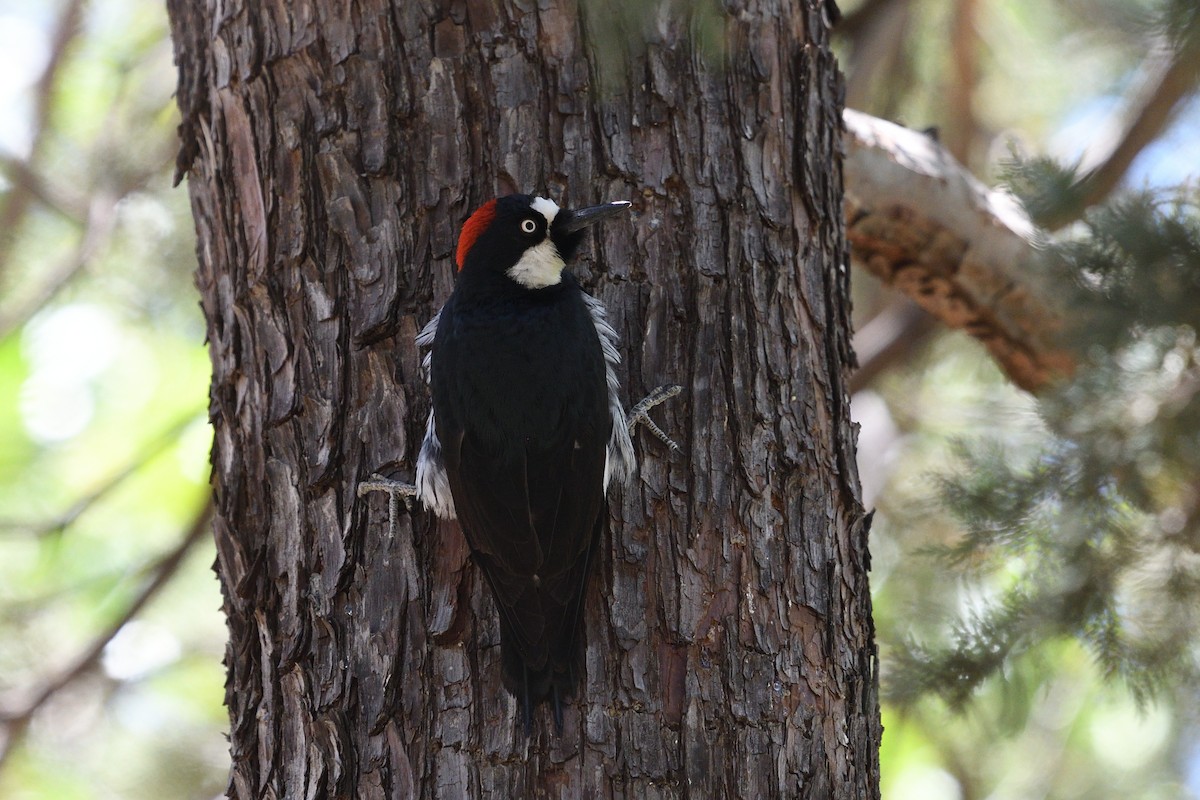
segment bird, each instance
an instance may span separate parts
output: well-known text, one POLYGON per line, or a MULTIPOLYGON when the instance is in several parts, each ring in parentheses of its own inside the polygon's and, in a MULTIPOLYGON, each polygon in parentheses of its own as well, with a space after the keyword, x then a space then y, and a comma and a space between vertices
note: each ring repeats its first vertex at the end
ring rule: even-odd
POLYGON ((567 267, 591 225, 621 217, 632 205, 623 200, 571 210, 543 196, 513 194, 486 201, 462 225, 455 254, 457 271, 454 291, 417 337, 433 400, 416 465, 415 485, 405 490, 441 519, 457 519, 499 614, 502 684, 517 700, 526 735, 531 735, 534 708, 544 701, 551 703, 555 728, 561 735, 564 702, 572 695, 580 676, 580 633, 585 591, 609 520, 606 498, 611 484, 628 482, 636 469, 630 430, 640 420, 673 449, 675 445, 646 415, 647 410, 680 391, 678 386, 659 387, 626 416, 620 395, 618 337, 601 302, 587 293, 567 267))

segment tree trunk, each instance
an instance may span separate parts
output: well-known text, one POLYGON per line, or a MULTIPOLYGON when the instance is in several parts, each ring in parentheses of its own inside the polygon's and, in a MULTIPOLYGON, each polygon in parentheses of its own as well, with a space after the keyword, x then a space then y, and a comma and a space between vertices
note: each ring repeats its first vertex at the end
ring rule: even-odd
POLYGON ((867 572, 867 526, 861 508, 845 388, 849 351, 847 254, 841 218, 840 79, 830 48, 826 0, 706 3, 530 3, 519 0, 262 2, 169 0, 180 77, 181 151, 199 236, 197 273, 213 363, 211 409, 218 562, 229 628, 227 700, 230 714, 233 797, 524 797, 861 798, 877 796, 880 730, 867 572), (458 531, 419 509, 401 514, 391 536, 384 496, 356 497, 356 486, 374 470, 411 478, 429 402, 413 337, 451 291, 457 226, 482 201, 517 188, 573 204, 632 199, 632 221, 606 226, 587 243, 576 273, 605 302, 622 339, 629 401, 661 383, 681 383, 685 391, 660 416, 683 449, 673 456, 653 438, 639 436, 640 478, 612 502, 613 530, 586 601, 586 676, 558 737, 544 709, 526 741, 514 700, 501 689, 497 617, 458 531))

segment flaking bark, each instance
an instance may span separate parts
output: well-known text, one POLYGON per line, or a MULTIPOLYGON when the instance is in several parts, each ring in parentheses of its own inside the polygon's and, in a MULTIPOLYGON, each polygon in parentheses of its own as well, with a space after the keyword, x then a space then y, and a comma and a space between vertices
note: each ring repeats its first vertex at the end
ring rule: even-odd
POLYGON ((179 65, 182 154, 199 237, 197 273, 213 362, 212 409, 218 562, 230 632, 227 660, 234 798, 415 797, 861 798, 877 796, 879 723, 867 571, 867 527, 860 504, 844 379, 850 356, 840 168, 840 79, 829 47, 827 2, 732 2, 704 18, 691 4, 667 3, 635 22, 609 6, 512 2, 170 2, 179 65), (622 198, 635 202, 633 221, 609 226, 587 244, 576 274, 607 304, 622 340, 629 401, 665 381, 685 386, 661 417, 683 450, 673 457, 654 439, 639 437, 640 477, 612 506, 612 532, 587 601, 587 675, 559 738, 544 715, 526 742, 513 699, 501 690, 496 616, 456 529, 417 509, 388 537, 383 496, 356 499, 356 485, 374 470, 410 477, 429 403, 412 337, 450 292, 456 228, 476 205, 508 189, 534 190, 571 204, 622 198), (692 34, 715 23, 724 49, 694 45, 692 34), (613 30, 633 34, 637 47, 610 38, 613 30))

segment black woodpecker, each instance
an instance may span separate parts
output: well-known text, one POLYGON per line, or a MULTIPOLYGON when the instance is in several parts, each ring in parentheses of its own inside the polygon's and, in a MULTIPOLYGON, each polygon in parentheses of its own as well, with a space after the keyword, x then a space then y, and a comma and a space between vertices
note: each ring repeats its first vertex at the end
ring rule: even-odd
POLYGON ((557 730, 562 731, 562 701, 575 690, 579 669, 579 637, 585 589, 608 518, 606 495, 611 480, 627 481, 635 466, 627 419, 619 396, 617 336, 601 303, 584 292, 574 276, 563 269, 580 245, 586 226, 624 214, 630 204, 622 201, 570 211, 543 197, 512 194, 487 202, 464 223, 457 246, 457 280, 454 292, 416 340, 430 349, 426 357, 433 405, 416 470, 416 496, 439 517, 459 520, 475 561, 486 578, 499 612, 504 685, 518 699, 527 736, 531 732, 533 708, 542 701, 551 702, 557 730))

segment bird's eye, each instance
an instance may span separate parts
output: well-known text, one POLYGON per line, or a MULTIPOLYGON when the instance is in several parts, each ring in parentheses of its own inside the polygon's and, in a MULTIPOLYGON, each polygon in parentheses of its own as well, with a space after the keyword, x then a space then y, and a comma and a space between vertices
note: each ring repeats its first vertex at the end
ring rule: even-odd
POLYGON ((527 234, 531 234, 535 232, 537 228, 535 221, 531 219, 525 219, 520 223, 520 227, 523 232, 527 234))

